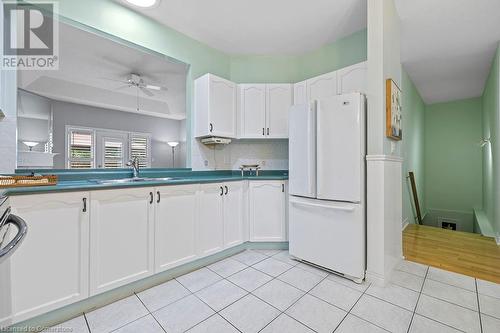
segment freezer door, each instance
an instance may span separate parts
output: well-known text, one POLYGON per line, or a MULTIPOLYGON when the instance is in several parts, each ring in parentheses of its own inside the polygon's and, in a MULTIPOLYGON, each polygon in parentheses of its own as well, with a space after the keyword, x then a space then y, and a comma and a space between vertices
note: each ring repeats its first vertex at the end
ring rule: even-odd
POLYGON ((360 280, 364 278, 366 255, 365 238, 366 230, 364 206, 359 204, 336 202, 302 198, 290 197, 289 204, 289 251, 292 256, 343 274, 354 280, 360 280))
POLYGON ((313 198, 316 197, 316 115, 315 104, 303 104, 301 105, 295 105, 291 107, 289 117, 289 192, 294 195, 313 198))
POLYGON ((317 104, 317 199, 356 202, 361 203, 364 191, 364 165, 365 151, 364 96, 358 93, 352 93, 319 100, 317 104))

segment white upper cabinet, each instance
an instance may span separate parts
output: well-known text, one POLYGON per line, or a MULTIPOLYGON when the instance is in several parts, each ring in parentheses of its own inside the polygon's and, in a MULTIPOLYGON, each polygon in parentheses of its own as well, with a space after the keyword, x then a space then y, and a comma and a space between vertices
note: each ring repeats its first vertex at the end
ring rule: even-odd
POLYGON ((302 104, 306 104, 309 100, 309 99, 307 95, 307 80, 294 84, 294 89, 293 93, 294 105, 302 104))
POLYGON ((153 274, 154 264, 154 188, 126 188, 128 189, 95 191, 91 193, 90 261, 90 294, 94 295, 112 289, 153 274))
POLYGON ((239 129, 238 138, 288 138, 288 113, 292 104, 293 96, 292 84, 241 84, 239 87, 239 105, 238 109, 239 129))
POLYGON ((292 105, 293 93, 291 84, 268 84, 266 87, 266 125, 267 123, 266 136, 269 138, 288 138, 288 117, 290 108, 292 105))
POLYGON ((22 244, 10 259, 0 265, 0 327, 24 320, 86 298, 89 294, 88 278, 89 252, 89 192, 75 192, 33 195, 14 196, 9 199, 13 209, 13 213, 24 219, 28 226, 28 231, 22 244), (1 280, 4 272, 9 278, 8 282, 1 280))
POLYGON ((213 183, 209 184, 201 184, 200 187, 198 197, 198 212, 199 216, 198 225, 198 234, 197 238, 198 256, 203 257, 221 251, 224 247, 224 232, 223 209, 223 196, 225 191, 223 183, 213 183))
POLYGON ((366 94, 367 92, 367 62, 363 62, 354 65, 343 68, 337 71, 337 84, 338 94, 345 94, 353 92, 360 92, 366 94))
POLYGON ((197 193, 199 185, 196 184, 192 185, 166 186, 156 188, 155 229, 155 272, 160 272, 193 260, 197 255, 196 239, 197 217, 197 193))
POLYGON ((284 181, 251 181, 249 184, 249 212, 250 234, 250 241, 258 242, 271 241, 286 241, 286 185, 284 181))
POLYGON ((307 88, 307 93, 308 99, 312 101, 335 95, 337 95, 337 72, 331 72, 306 80, 307 88))
POLYGON ((207 74, 195 80, 194 88, 195 120, 195 137, 216 136, 227 137, 232 138, 236 137, 236 102, 237 88, 236 84, 230 81, 216 76, 212 74, 207 74))
POLYGON ((240 182, 232 182, 224 183, 223 209, 224 213, 224 247, 227 248, 238 245, 244 242, 243 219, 243 213, 244 209, 243 200, 243 182, 239 181, 240 182))
POLYGON ((239 137, 246 138, 261 138, 265 136, 266 118, 266 84, 240 84, 238 87, 239 95, 238 93, 239 137))

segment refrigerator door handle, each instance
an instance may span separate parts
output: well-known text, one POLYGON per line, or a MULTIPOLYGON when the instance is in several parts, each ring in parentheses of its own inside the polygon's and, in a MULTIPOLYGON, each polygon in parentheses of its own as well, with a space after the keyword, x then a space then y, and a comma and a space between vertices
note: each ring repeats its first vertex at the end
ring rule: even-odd
POLYGON ((348 212, 352 212, 354 211, 354 207, 336 206, 325 205, 313 203, 304 203, 295 201, 291 201, 291 204, 295 205, 304 206, 316 207, 330 209, 344 211, 348 212))

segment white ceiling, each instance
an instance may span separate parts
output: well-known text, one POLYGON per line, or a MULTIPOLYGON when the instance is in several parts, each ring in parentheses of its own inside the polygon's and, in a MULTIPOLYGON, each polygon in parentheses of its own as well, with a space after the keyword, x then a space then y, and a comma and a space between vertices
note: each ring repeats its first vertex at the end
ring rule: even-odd
POLYGON ((58 70, 26 71, 20 71, 18 86, 23 89, 52 99, 129 112, 137 112, 137 89, 112 80, 125 81, 130 73, 139 73, 147 84, 159 85, 167 87, 169 91, 151 91, 155 94, 152 98, 139 90, 139 113, 173 119, 185 119, 186 81, 186 74, 187 68, 185 64, 172 61, 166 57, 155 54, 150 54, 103 37, 71 26, 60 22, 59 55, 60 62, 58 70))
POLYGON ((397 9, 401 19, 402 28, 401 57, 404 68, 412 79, 424 100, 428 104, 480 96, 483 92, 484 86, 500 36, 500 0, 396 0, 397 9))
MULTIPOLYGON (((133 8, 158 21, 163 24, 206 44, 229 54, 298 54, 313 50, 366 27, 366 0, 212 0, 161 0, 160 4, 156 7, 148 9, 133 8)), ((124 0, 114 0, 123 4, 124 0)))

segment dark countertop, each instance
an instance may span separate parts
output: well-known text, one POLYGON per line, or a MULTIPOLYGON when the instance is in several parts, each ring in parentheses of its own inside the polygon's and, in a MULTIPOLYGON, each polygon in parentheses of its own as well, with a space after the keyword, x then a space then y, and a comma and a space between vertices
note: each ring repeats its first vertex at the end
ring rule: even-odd
MULTIPOLYGON (((139 181, 128 183, 100 184, 96 180, 131 178, 133 173, 128 169, 120 169, 118 170, 91 170, 87 171, 63 170, 28 170, 41 174, 53 174, 58 175, 58 184, 54 186, 43 186, 21 187, 0 189, 0 195, 8 196, 55 192, 104 190, 109 189, 136 187, 146 187, 189 184, 212 183, 237 181, 246 180, 288 180, 288 170, 264 170, 259 172, 259 176, 255 176, 255 173, 249 174, 247 171, 242 178, 240 171, 191 171, 191 169, 142 169, 139 176, 142 178, 160 178, 171 177, 171 180, 139 181)), ((15 174, 26 174, 26 170, 18 170, 15 174)))

